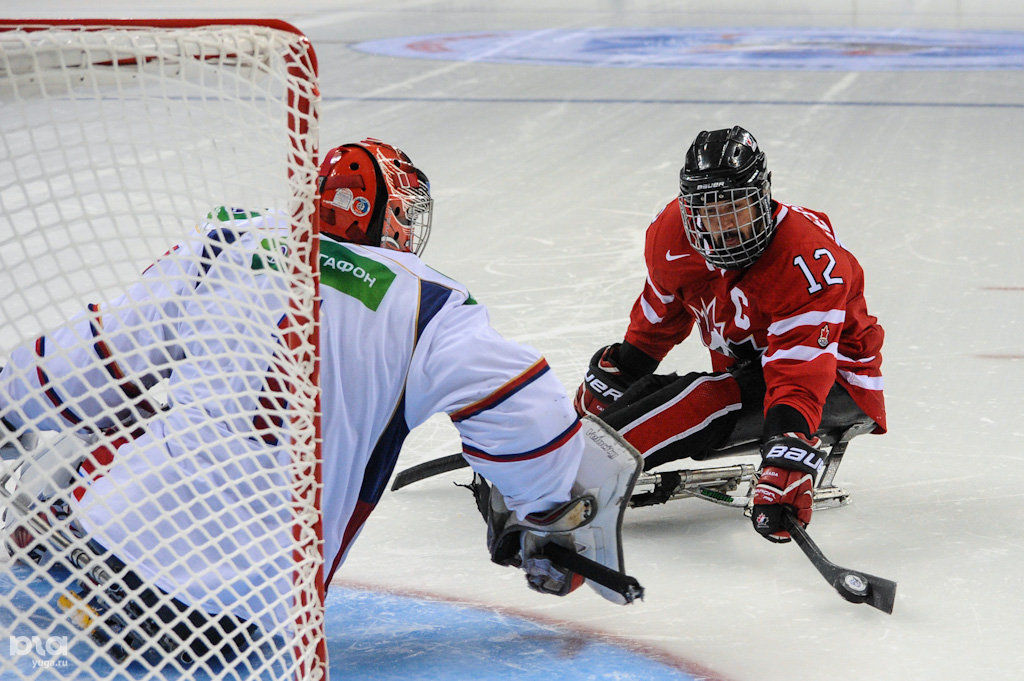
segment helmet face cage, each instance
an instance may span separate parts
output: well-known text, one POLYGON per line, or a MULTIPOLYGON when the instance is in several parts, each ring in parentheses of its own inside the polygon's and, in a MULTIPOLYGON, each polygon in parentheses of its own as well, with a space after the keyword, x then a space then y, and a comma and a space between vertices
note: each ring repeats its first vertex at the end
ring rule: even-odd
POLYGON ((770 195, 770 177, 764 155, 753 136, 741 126, 699 133, 687 152, 681 173, 679 202, 686 236, 690 244, 711 265, 724 269, 742 269, 753 265, 768 246, 775 232, 770 195))
POLYGON ((407 155, 399 149, 373 138, 367 138, 356 144, 341 145, 328 152, 318 174, 318 207, 321 233, 342 241, 420 254, 425 247, 431 226, 433 204, 426 175, 415 167, 407 155))
POLYGON ((373 153, 385 183, 388 197, 387 205, 384 211, 380 246, 395 250, 411 252, 419 256, 425 248, 431 228, 433 203, 430 193, 429 181, 426 175, 415 167, 401 150, 373 140, 363 141, 373 153))
POLYGON ((758 186, 724 189, 704 192, 680 194, 679 200, 686 236, 692 247, 709 263, 723 269, 743 269, 753 264, 768 246, 775 231, 775 225, 771 214, 768 184, 766 180, 758 186))

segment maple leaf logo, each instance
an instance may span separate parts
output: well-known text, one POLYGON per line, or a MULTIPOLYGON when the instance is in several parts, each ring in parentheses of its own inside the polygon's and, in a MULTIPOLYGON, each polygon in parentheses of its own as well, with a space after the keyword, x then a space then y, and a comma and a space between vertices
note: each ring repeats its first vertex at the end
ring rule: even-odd
POLYGON ((703 344, 712 351, 716 351, 726 356, 744 360, 759 358, 763 353, 765 347, 758 345, 752 334, 735 341, 726 336, 725 322, 718 321, 716 312, 717 298, 712 298, 709 303, 701 299, 699 309, 693 306, 688 306, 692 312, 700 331, 703 344))
POLYGON ((702 340, 705 346, 712 350, 719 352, 728 356, 734 356, 724 335, 724 322, 717 321, 716 309, 717 299, 713 298, 709 303, 702 299, 700 309, 690 306, 701 332, 702 340))

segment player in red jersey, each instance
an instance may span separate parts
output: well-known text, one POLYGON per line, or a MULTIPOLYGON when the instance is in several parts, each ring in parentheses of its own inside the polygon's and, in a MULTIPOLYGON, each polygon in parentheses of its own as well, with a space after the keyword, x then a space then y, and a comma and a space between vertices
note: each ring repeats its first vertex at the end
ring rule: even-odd
POLYGON ((763 412, 762 468, 754 494, 754 529, 772 541, 789 541, 789 533, 781 529, 783 505, 793 506, 805 526, 810 520, 814 480, 823 466, 816 436, 826 399, 873 419, 876 433, 886 432, 881 363, 882 329, 866 307, 862 266, 840 242, 826 214, 772 199, 765 155, 751 134, 739 126, 699 134, 688 150, 680 176, 680 196, 665 206, 647 230, 645 251, 648 276, 642 293, 633 306, 624 341, 599 349, 575 398, 578 411, 600 416, 643 453, 647 469, 681 457, 699 457, 727 441, 743 409, 763 412), (669 351, 690 335, 695 325, 712 357, 712 373, 652 374, 669 351))

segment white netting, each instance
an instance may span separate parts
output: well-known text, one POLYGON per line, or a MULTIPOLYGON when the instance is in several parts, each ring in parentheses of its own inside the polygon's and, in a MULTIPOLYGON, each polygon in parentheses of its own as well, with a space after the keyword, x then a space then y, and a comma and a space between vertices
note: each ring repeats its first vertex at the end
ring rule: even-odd
POLYGON ((311 222, 317 147, 316 60, 306 39, 283 24, 221 24, 16 25, 0 21, 0 407, 3 460, 0 464, 0 677, 32 679, 147 678, 321 678, 324 672, 318 479, 314 236, 311 222))

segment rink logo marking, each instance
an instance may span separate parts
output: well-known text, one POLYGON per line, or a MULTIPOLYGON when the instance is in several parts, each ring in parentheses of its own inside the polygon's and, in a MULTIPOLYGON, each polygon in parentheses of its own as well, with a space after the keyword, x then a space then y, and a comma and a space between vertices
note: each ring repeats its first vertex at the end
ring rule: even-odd
POLYGON ((395 273, 382 263, 356 254, 339 244, 334 244, 325 240, 320 243, 320 270, 321 284, 357 299, 372 311, 376 311, 396 277, 395 273))
POLYGON ((1015 31, 956 31, 920 30, 777 28, 658 28, 617 29, 597 28, 577 30, 563 30, 476 32, 398 37, 357 43, 353 48, 367 53, 410 58, 476 62, 640 68, 666 68, 828 70, 850 71, 1024 69, 1024 33, 1015 31))

